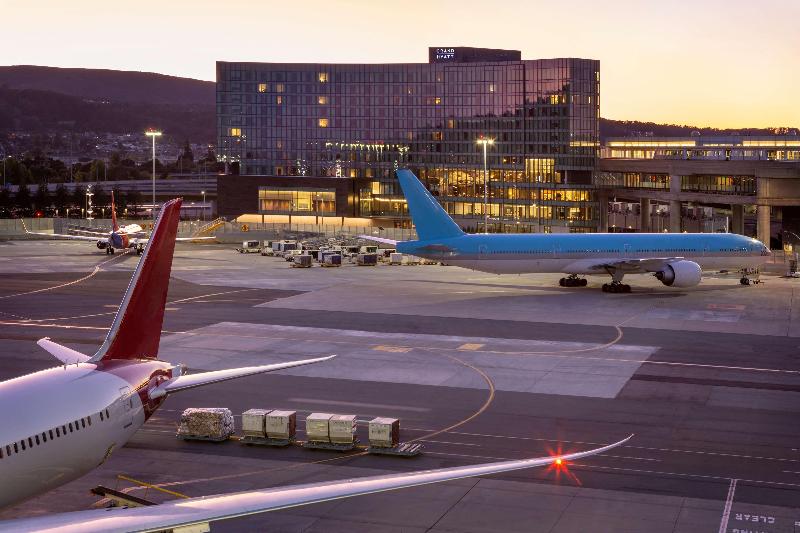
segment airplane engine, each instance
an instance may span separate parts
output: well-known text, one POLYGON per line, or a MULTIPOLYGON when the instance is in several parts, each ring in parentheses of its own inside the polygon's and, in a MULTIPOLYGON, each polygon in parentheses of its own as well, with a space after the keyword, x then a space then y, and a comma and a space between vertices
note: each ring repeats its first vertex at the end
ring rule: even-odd
POLYGON ((681 260, 669 264, 663 270, 656 272, 655 277, 661 281, 664 285, 683 288, 696 286, 700 283, 702 274, 701 268, 697 263, 687 260, 681 260))
POLYGON ((98 240, 96 244, 97 248, 102 250, 105 249, 106 249, 108 243, 104 240, 98 240))

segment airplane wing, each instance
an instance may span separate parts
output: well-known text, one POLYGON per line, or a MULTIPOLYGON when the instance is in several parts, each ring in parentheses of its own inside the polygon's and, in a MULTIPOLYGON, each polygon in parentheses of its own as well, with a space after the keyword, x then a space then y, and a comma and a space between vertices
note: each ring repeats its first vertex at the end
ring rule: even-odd
POLYGON ((82 363, 88 361, 90 357, 67 347, 60 345, 50 340, 48 336, 37 341, 37 344, 56 358, 65 364, 82 363))
MULTIPOLYGON (((208 236, 204 237, 184 237, 175 239, 176 242, 190 242, 199 241, 216 240, 216 236, 208 236)), ((136 244, 140 244, 145 245, 149 242, 150 238, 134 238, 129 242, 136 244)))
POLYGON ((26 234, 31 235, 44 236, 52 238, 60 238, 74 240, 79 240, 96 242, 100 239, 107 238, 107 234, 98 234, 97 236, 79 235, 62 234, 41 232, 35 232, 29 231, 23 220, 23 227, 26 234))
POLYGON ((258 366, 219 370, 179 376, 163 383, 150 394, 150 398, 156 398, 164 395, 196 387, 247 376, 301 366, 329 360, 337 356, 331 356, 258 366))
POLYGON ((605 452, 626 443, 632 436, 604 447, 569 454, 422 471, 289 486, 172 501, 160 505, 135 508, 81 511, 0 522, 0 531, 40 531, 74 533, 139 531, 148 532, 197 527, 192 531, 207 531, 209 522, 368 494, 484 475, 489 475, 535 467, 553 465, 560 459, 562 463, 605 452))
POLYGON ((364 239, 373 241, 394 246, 400 241, 368 235, 360 235, 357 237, 364 239))

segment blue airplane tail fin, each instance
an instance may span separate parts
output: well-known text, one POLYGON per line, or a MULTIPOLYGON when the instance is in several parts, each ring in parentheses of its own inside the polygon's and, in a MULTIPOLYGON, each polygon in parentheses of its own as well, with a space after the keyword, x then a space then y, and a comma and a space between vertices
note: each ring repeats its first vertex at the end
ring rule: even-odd
POLYGON ((457 237, 464 234, 459 227, 413 173, 409 170, 397 170, 397 176, 406 199, 410 214, 420 240, 427 240, 457 237))

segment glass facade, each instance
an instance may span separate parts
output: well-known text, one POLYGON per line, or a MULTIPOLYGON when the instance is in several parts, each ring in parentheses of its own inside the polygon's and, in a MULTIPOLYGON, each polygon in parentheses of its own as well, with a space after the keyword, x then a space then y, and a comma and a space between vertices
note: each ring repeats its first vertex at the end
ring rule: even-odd
POLYGON ((301 215, 335 216, 336 208, 335 189, 295 188, 283 188, 259 187, 259 214, 283 214, 290 215, 294 214, 301 215))
POLYGON ((483 229, 484 168, 483 149, 475 142, 483 137, 495 140, 487 151, 489 212, 492 231, 595 231, 599 214, 591 179, 599 149, 599 61, 578 59, 440 62, 422 64, 338 65, 246 63, 217 62, 217 116, 218 152, 221 159, 239 163, 242 175, 357 178, 366 180, 354 201, 360 216, 395 220, 398 225, 408 224, 405 203, 393 172, 400 167, 414 171, 460 225, 469 230, 483 229))

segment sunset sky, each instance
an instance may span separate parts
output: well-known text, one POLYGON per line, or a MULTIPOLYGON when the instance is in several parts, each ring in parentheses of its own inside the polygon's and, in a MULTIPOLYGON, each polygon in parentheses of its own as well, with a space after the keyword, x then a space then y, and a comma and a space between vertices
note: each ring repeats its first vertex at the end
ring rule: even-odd
POLYGON ((0 0, 4 23, 0 38, 0 63, 137 70, 213 80, 215 60, 279 62, 327 62, 348 63, 427 62, 427 46, 469 46, 520 49, 524 58, 583 57, 601 60, 601 115, 610 118, 727 127, 800 126, 800 0, 644 0, 498 1, 494 2, 415 0, 397 2, 342 0, 281 2, 242 0, 143 0, 133 3, 81 0, 38 0, 29 2, 0 0))

